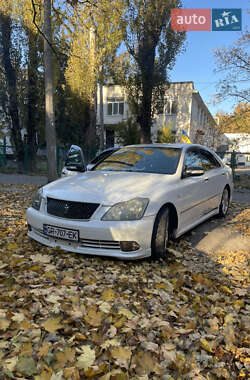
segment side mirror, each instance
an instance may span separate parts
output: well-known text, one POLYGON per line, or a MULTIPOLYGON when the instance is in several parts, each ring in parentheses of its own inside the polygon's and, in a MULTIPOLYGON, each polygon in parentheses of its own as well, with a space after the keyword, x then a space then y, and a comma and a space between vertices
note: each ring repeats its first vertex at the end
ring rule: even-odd
POLYGON ((72 145, 69 150, 67 156, 65 163, 65 166, 67 170, 72 171, 84 172, 86 169, 86 167, 83 153, 81 148, 75 145, 72 145))
POLYGON ((190 167, 192 168, 188 168, 184 170, 183 176, 184 178, 189 177, 197 176, 201 176, 205 173, 204 169, 203 169, 199 167, 190 167))

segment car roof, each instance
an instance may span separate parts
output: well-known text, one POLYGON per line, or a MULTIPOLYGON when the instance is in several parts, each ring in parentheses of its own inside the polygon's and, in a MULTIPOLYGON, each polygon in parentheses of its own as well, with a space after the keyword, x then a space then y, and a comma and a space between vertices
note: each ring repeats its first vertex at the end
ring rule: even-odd
POLYGON ((138 147, 145 148, 156 147, 173 148, 186 149, 190 147, 197 147, 206 149, 210 150, 211 149, 207 147, 199 144, 177 144, 179 143, 173 144, 159 143, 156 143, 152 144, 145 144, 129 145, 122 148, 131 147, 138 147))

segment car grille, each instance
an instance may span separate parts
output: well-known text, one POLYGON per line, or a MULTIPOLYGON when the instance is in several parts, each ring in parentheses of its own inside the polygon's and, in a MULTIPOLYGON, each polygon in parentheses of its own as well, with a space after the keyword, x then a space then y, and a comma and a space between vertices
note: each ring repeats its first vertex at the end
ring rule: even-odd
POLYGON ((47 213, 52 215, 69 219, 82 219, 86 220, 90 219, 93 214, 99 206, 99 204, 95 203, 88 203, 69 201, 55 199, 51 198, 47 198, 47 213))
POLYGON ((114 241, 98 240, 84 239, 80 239, 80 247, 86 248, 103 249, 120 250, 120 242, 118 241, 114 241))

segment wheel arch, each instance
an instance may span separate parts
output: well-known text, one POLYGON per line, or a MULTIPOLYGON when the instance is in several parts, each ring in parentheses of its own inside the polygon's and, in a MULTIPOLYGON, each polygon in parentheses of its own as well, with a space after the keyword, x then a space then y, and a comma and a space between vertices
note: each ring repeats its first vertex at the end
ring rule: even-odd
POLYGON ((226 188, 228 191, 229 195, 229 199, 231 200, 232 190, 229 184, 226 184, 223 190, 226 188))
MULTIPOLYGON (((178 226, 178 216, 176 208, 173 203, 169 202, 168 202, 161 206, 161 207, 156 215, 155 220, 156 221, 158 216, 164 209, 169 208, 169 231, 171 238, 174 234, 175 230, 177 230, 178 226)), ((153 238, 153 233, 152 236, 153 238)))

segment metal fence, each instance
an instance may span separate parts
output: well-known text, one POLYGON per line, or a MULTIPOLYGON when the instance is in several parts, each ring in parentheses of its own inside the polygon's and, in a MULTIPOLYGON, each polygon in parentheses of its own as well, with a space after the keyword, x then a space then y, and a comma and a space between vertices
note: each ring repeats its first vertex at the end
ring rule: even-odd
MULTIPOLYGON (((46 147, 42 146, 32 147, 28 145, 24 145, 24 154, 22 162, 18 162, 16 156, 14 146, 5 144, 0 146, 0 172, 5 173, 22 173, 34 175, 42 175, 46 176, 48 172, 48 168, 46 147)), ((69 146, 57 146, 56 151, 56 158, 57 172, 59 176, 62 169, 65 161, 69 146)), ((82 149, 87 162, 94 158, 96 153, 96 149, 82 149)))

